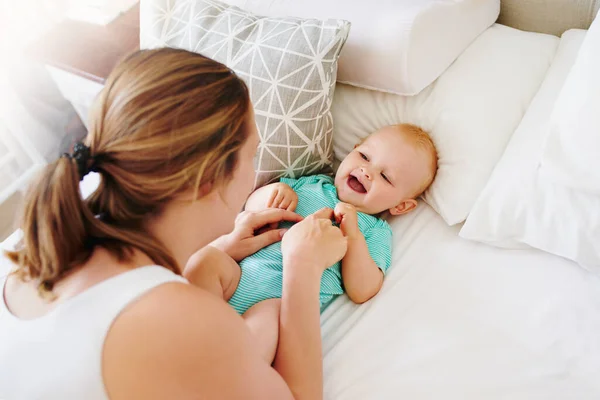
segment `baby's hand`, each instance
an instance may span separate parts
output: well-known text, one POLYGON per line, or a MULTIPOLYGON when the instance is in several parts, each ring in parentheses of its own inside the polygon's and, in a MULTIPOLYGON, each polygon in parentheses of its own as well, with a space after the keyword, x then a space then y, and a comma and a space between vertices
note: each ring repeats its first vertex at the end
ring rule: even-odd
POLYGON ((351 239, 358 237, 361 233, 358 226, 357 212, 354 206, 346 203, 340 202, 335 208, 334 213, 336 221, 340 226, 340 228, 345 236, 351 239))
POLYGON ((270 197, 269 201, 267 205, 268 208, 276 208, 283 209, 294 212, 298 203, 298 196, 290 186, 282 182, 273 184, 273 190, 270 197))

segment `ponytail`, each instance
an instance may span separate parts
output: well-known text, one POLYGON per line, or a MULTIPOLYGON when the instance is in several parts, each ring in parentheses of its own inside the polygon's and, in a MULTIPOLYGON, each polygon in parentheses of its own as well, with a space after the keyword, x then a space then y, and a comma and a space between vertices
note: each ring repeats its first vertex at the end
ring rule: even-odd
POLYGON ((17 266, 15 273, 22 278, 39 282, 40 291, 47 294, 68 273, 86 262, 97 245, 106 249, 121 262, 130 261, 136 249, 150 257, 154 263, 180 274, 180 268, 168 248, 146 228, 149 218, 159 215, 166 205, 178 195, 189 190, 196 191, 205 184, 223 185, 231 179, 239 152, 248 136, 246 125, 251 108, 247 87, 241 79, 224 65, 201 55, 178 49, 164 48, 134 52, 114 68, 91 109, 88 122, 89 130, 85 145, 76 147, 73 155, 61 158, 46 167, 27 192, 21 224, 24 236, 20 246, 7 255, 17 266), (101 175, 100 187, 87 199, 82 199, 79 190, 79 181, 88 171, 96 171, 101 175))
POLYGON ((132 257, 134 247, 145 253, 157 264, 166 267, 176 273, 180 273, 176 261, 161 242, 143 229, 141 218, 129 218, 127 223, 116 220, 110 215, 97 215, 92 211, 102 205, 102 198, 114 194, 103 182, 88 202, 81 198, 79 187, 81 169, 74 158, 63 156, 45 168, 38 180, 32 184, 26 196, 21 225, 24 236, 18 250, 6 252, 9 259, 17 265, 16 273, 21 279, 39 281, 38 290, 41 295, 48 295, 56 283, 70 271, 88 260, 95 246, 100 245, 107 249, 121 261, 127 261, 132 257))
POLYGON ((75 161, 66 157, 61 157, 43 170, 37 180, 31 184, 26 195, 21 224, 23 238, 20 247, 15 251, 7 252, 8 257, 17 265, 17 274, 23 279, 38 279, 40 292, 50 292, 56 281, 77 265, 86 261, 92 252, 87 239, 87 220, 91 214, 84 206, 79 193, 79 175, 75 161))

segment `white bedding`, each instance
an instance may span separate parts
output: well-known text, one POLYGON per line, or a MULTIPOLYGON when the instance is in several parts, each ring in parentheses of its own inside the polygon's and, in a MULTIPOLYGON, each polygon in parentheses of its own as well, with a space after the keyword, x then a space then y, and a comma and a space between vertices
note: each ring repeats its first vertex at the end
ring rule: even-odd
POLYGON ((444 73, 438 80, 416 96, 401 96, 337 84, 332 109, 334 126, 333 141, 335 156, 341 160, 362 139, 382 126, 404 122, 414 123, 429 131, 438 150, 439 168, 435 182, 425 194, 426 201, 451 225, 464 221, 480 193, 543 80, 554 58, 559 42, 557 37, 518 30, 496 24, 478 37, 444 73))
POLYGON ((356 306, 344 296, 337 299, 322 315, 324 348, 325 398, 338 400, 433 399, 587 400, 600 399, 600 280, 570 261, 536 250, 505 250, 458 238, 459 227, 450 227, 426 204, 422 203, 414 213, 390 221, 394 232, 393 265, 379 294, 364 306, 356 306))
MULTIPOLYGON (((501 400, 596 400, 600 398, 600 279, 567 260, 536 250, 506 250, 458 238, 459 226, 449 227, 426 203, 422 202, 414 213, 390 221, 394 232, 393 264, 378 295, 363 306, 354 305, 344 295, 332 303, 322 316, 326 400, 382 400, 395 399, 418 400, 501 400)), ((0 262, 0 276, 7 272, 8 265, 0 262)))
MULTIPOLYGON (((536 250, 506 250, 458 238, 459 226, 449 226, 425 203, 421 202, 416 212, 390 220, 394 233, 393 264, 378 295, 365 305, 357 306, 342 295, 322 315, 324 354, 325 392, 327 400, 449 399, 466 400, 598 400, 600 396, 600 280, 568 260, 536 250)), ((91 175, 84 181, 82 191, 85 196, 95 184, 98 177, 91 175)), ((0 256, 0 277, 9 269, 6 260, 0 256)), ((3 244, 7 248, 19 237, 17 233, 3 244)), ((503 27, 489 31, 495 35, 503 27)), ((528 100, 521 103, 524 111, 528 100)))
POLYGON ((544 145, 551 131, 553 109, 557 109, 558 101, 585 37, 585 30, 569 30, 563 34, 556 56, 541 86, 488 181, 476 200, 460 233, 461 237, 501 247, 512 248, 534 247, 575 261, 585 268, 600 274, 600 197, 574 189, 554 180, 542 172, 540 160, 544 151, 544 145))

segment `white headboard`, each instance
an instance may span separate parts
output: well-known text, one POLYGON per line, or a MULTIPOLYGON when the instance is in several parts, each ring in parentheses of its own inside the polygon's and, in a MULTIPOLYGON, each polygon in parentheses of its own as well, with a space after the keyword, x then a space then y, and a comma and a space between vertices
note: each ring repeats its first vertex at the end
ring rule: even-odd
POLYGON ((574 28, 588 29, 600 7, 600 0, 501 0, 501 11, 498 22, 518 29, 551 34, 559 36, 566 30, 574 28))

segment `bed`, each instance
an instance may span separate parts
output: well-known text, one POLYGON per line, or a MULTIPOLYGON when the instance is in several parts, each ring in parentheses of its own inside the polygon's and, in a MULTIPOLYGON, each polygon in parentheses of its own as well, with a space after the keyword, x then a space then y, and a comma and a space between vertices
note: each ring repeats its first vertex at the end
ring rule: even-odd
MULTIPOLYGON (((495 247, 460 238, 462 223, 451 226, 428 204, 422 202, 414 214, 390 220, 394 233, 393 266, 379 295, 364 306, 355 305, 345 297, 337 299, 322 316, 326 399, 600 399, 600 383, 597 378, 600 367, 600 278, 574 262, 528 246, 514 249, 495 247)), ((515 139, 540 129, 547 123, 548 115, 586 34, 583 30, 570 30, 564 33, 553 54, 551 63, 514 135, 515 139)), ((411 99, 401 106, 379 107, 378 116, 372 117, 375 106, 399 101, 382 94, 365 93, 353 88, 342 87, 342 93, 355 98, 334 101, 334 111, 353 109, 338 122, 342 126, 337 138, 336 156, 343 156, 357 135, 347 132, 362 119, 379 119, 378 123, 389 122, 388 114, 409 113, 411 99)), ((530 38, 541 48, 541 35, 530 38)))
POLYGON ((600 280, 571 262, 537 250, 504 250, 458 238, 459 227, 449 227, 428 205, 422 204, 413 215, 393 220, 394 242, 393 268, 388 274, 381 292, 373 300, 362 306, 355 305, 346 298, 338 298, 322 315, 324 348, 325 398, 338 400, 381 399, 545 399, 600 399, 600 383, 597 377, 600 370, 600 280))
MULTIPOLYGON (((591 399, 600 399, 600 335, 600 278, 574 262, 525 245, 517 249, 507 249, 463 239, 459 235, 464 223, 450 225, 430 206, 422 201, 414 214, 390 220, 394 233, 393 266, 386 278, 381 292, 367 304, 358 307, 345 297, 338 298, 322 315, 324 349, 325 393, 327 399, 591 399)), ((428 102, 408 99, 404 102, 385 94, 366 93, 359 89, 342 86, 333 108, 344 116, 336 120, 341 126, 334 141, 338 158, 346 153, 357 136, 351 129, 363 120, 374 120, 375 125, 390 122, 390 114, 409 116, 412 101, 423 107, 428 102)), ((587 32, 574 29, 566 32, 553 50, 550 63, 513 136, 521 136, 546 124, 554 102, 587 32)), ((542 35, 529 37, 538 49, 543 46, 542 35)), ((504 27, 494 25, 490 30, 504 27)))
MULTIPOLYGON (((506 249, 465 239, 459 236, 465 216, 464 211, 446 212, 433 195, 410 215, 389 219, 394 232, 393 264, 378 295, 364 305, 356 305, 344 296, 339 297, 322 313, 325 385, 325 398, 329 400, 446 399, 600 400, 600 277, 568 259, 526 246, 516 249, 506 249)), ((595 1, 512 1, 503 1, 499 24, 490 27, 461 57, 490 59, 473 48, 485 49, 495 42, 505 52, 517 52, 522 59, 497 69, 473 84, 475 88, 508 75, 519 77, 517 82, 505 81, 507 96, 519 88, 523 88, 516 101, 509 96, 485 105, 480 112, 500 105, 508 111, 492 121, 506 131, 524 129, 522 119, 531 126, 541 123, 540 109, 545 103, 541 97, 555 96, 569 70, 564 66, 573 62, 598 5, 595 1), (557 35, 534 33, 526 34, 504 25, 557 35), (521 63, 529 65, 526 70, 518 68, 521 63)), ((449 108, 439 108, 441 86, 452 93, 468 89, 452 86, 458 76, 476 75, 458 60, 438 81, 416 97, 401 98, 396 95, 338 84, 333 105, 335 156, 341 158, 368 129, 401 119, 422 118, 419 122, 432 128, 453 122, 458 130, 464 115, 449 108)), ((494 165, 487 169, 475 164, 462 171, 475 180, 487 180, 494 165)), ((509 134, 497 140, 498 151, 481 157, 500 159, 510 138, 509 134)), ((460 100, 477 107, 466 95, 460 100)), ((8 246, 16 239, 14 235, 3 246, 8 246)), ((466 198, 457 198, 456 202, 464 204, 466 198)))

